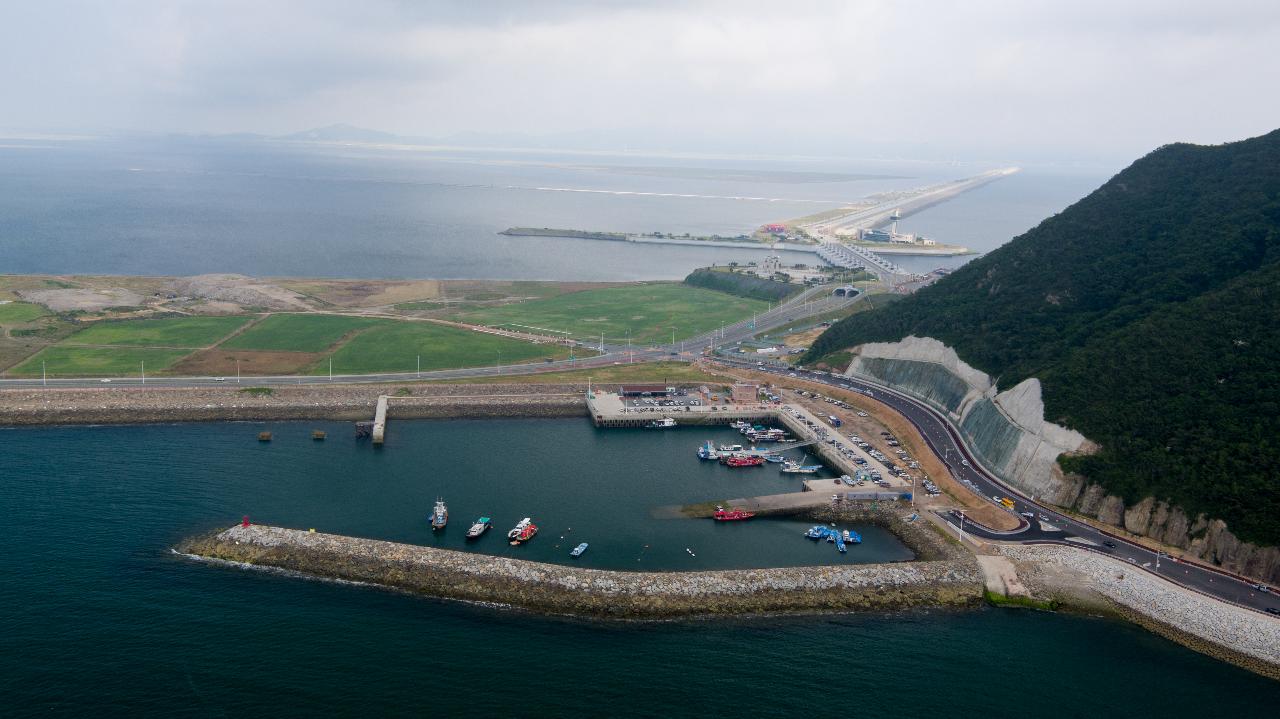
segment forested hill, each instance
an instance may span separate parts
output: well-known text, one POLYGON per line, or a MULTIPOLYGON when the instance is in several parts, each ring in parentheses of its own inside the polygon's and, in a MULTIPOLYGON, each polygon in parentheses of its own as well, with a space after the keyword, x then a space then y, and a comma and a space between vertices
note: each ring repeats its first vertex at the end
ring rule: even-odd
POLYGON ((1104 447, 1093 457, 1067 460, 1068 465, 1132 503, 1149 494, 1227 521, 1238 538, 1280 546, 1280 130, 1264 136, 1221 146, 1168 145, 1139 160, 1085 198, 1006 245, 902 301, 840 321, 814 343, 807 360, 868 341, 893 341, 910 334, 934 337, 955 348, 963 360, 997 377, 1003 389, 1033 375, 1042 381, 1048 419, 1075 428, 1104 447))

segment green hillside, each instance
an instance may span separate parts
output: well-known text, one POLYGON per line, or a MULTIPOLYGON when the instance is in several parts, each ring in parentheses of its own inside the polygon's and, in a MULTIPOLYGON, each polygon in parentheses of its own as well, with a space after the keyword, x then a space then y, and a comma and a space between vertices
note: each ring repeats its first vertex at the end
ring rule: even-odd
POLYGON ((1280 130, 1261 137, 1220 146, 1169 145, 1143 157, 1087 197, 991 254, 969 263, 938 283, 890 306, 849 317, 818 338, 806 359, 869 341, 893 341, 907 335, 932 336, 955 348, 965 361, 995 376, 1004 389, 1032 375, 1042 380, 1047 418, 1078 430, 1104 447, 1098 455, 1066 461, 1067 469, 1080 472, 1131 502, 1151 495, 1228 522, 1239 538, 1270 545, 1280 544, 1280 304, 1280 130))

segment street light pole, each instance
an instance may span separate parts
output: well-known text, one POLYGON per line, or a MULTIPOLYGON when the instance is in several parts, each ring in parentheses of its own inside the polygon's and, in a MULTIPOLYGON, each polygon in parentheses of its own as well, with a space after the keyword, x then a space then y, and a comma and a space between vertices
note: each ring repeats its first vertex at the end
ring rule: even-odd
POLYGON ((141 383, 145 386, 145 361, 141 361, 141 383))
POLYGON ((420 355, 421 354, 417 355, 417 360, 416 377, 420 379, 420 355))

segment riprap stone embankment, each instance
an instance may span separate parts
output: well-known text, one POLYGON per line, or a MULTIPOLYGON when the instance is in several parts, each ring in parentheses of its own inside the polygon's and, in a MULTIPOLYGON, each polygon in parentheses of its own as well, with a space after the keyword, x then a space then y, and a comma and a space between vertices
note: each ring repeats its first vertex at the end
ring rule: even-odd
POLYGON ((1101 599, 1127 618, 1171 639, 1197 650, 1274 678, 1280 678, 1280 619, 1210 598, 1157 577, 1137 567, 1080 548, 1046 545, 1003 545, 998 551, 1018 562, 1018 576, 1036 595, 1061 601, 1064 605, 1091 608, 1101 599))
POLYGON ((456 385, 410 384, 377 384, 274 386, 267 392, 243 391, 250 385, 248 380, 241 386, 203 388, 121 387, 0 390, 0 425, 118 424, 193 421, 257 421, 317 419, 371 420, 379 394, 393 397, 389 414, 392 419, 586 416, 583 385, 493 384, 456 385))
POLYGON ((435 597, 506 604, 539 611, 611 618, 652 619, 702 615, 898 608, 922 605, 965 605, 981 601, 981 578, 973 561, 933 561, 886 564, 686 572, 630 572, 593 570, 375 540, 256 525, 235 527, 184 542, 179 551, 203 557, 295 571, 319 577, 362 582, 435 597))

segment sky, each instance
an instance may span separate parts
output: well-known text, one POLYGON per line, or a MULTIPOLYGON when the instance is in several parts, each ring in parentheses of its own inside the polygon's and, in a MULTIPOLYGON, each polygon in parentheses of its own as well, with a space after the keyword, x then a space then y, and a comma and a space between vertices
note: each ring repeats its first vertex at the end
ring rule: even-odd
POLYGON ((926 0, 609 2, 426 2, 290 0, 113 0, 109 1, 4 0, 0 16, 0 129, 57 132, 115 131, 282 134, 340 122, 416 137, 493 140, 587 147, 780 155, 826 154, 971 159, 1027 157, 1064 162, 1135 156, 1172 141, 1215 143, 1262 134, 1280 125, 1280 1, 1273 0, 1153 1, 926 0))

